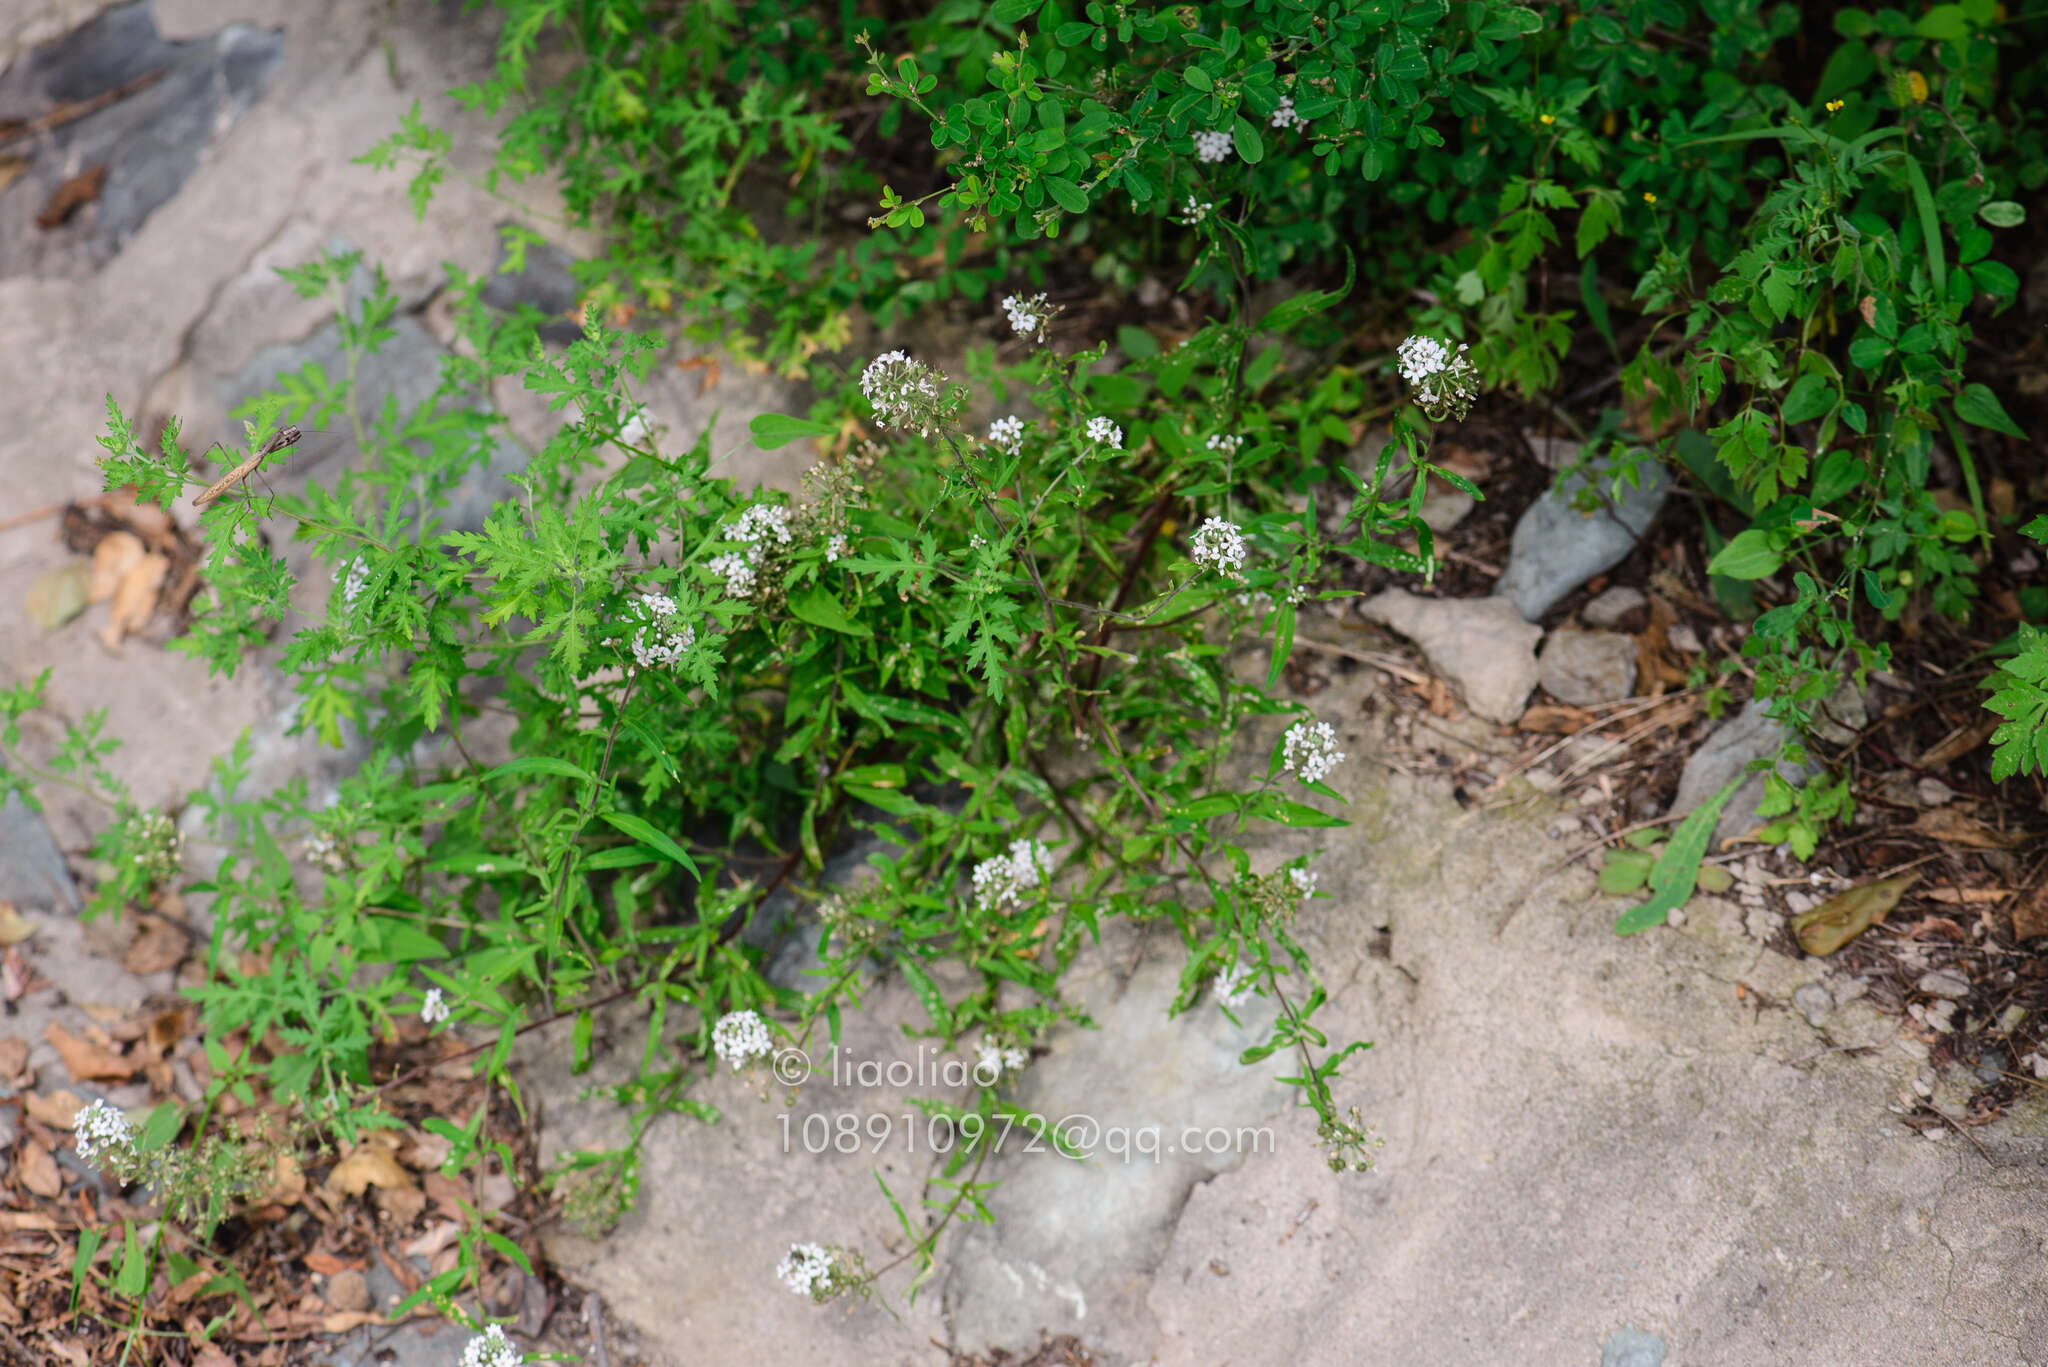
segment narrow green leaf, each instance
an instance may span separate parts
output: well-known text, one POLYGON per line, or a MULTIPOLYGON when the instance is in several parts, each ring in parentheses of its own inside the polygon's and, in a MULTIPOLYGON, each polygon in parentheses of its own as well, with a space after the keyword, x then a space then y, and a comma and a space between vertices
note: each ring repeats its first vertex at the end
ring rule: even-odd
POLYGON ((756 415, 748 424, 755 447, 765 450, 775 450, 797 440, 831 435, 838 430, 834 425, 777 413, 764 413, 756 415))
POLYGON ((598 813, 600 818, 621 832, 650 847, 672 862, 679 864, 700 878, 701 873, 687 852, 674 840, 637 815, 612 811, 598 813))
POLYGON ((1714 796, 1681 821, 1649 876, 1651 896, 1643 903, 1624 912, 1615 925, 1616 934, 1629 934, 1666 923, 1670 912, 1682 906, 1694 890, 1701 860, 1705 857, 1721 813, 1746 775, 1733 778, 1714 796))

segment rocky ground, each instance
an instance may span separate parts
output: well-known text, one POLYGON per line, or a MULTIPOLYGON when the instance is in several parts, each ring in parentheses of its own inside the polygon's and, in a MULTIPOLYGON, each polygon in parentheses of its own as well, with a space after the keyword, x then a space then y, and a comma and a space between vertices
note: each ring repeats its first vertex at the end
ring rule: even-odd
MULTIPOLYGON (((1321 1023, 1335 1040, 1372 1039, 1338 1088, 1383 1138, 1375 1172, 1331 1175, 1279 1066, 1237 1063, 1265 1022, 1255 1001, 1233 1022, 1212 999, 1167 1019, 1180 962, 1168 940, 1119 929, 1077 967, 1070 986, 1100 1028, 1055 1034, 1014 1086, 1021 1105, 1099 1126, 1098 1152, 1084 1163, 1014 1145, 993 1162, 995 1224, 960 1229, 915 1303, 815 1309, 774 1283, 772 1265, 794 1240, 859 1245, 878 1266, 902 1249, 876 1176, 907 1200, 924 1191, 937 1161, 908 1101, 945 1087, 865 1085, 855 1063, 918 1062, 920 1008, 889 979, 847 1023, 840 1077, 825 1057, 798 1091, 727 1076, 704 1089, 722 1123, 665 1119, 650 1133, 640 1205, 609 1233, 534 1228, 558 1278, 513 1295, 520 1329, 595 1362, 727 1362, 767 1354, 846 1365, 1006 1360, 1189 1363, 1601 1363, 1604 1367, 1811 1362, 2048 1363, 2048 1115, 1998 1012, 1968 1027, 1985 1051, 1962 1058, 1939 1023, 2030 963, 1978 931, 1968 973, 1909 944, 1882 962, 1808 959, 1789 943, 1780 913, 1813 898, 1767 850, 1731 848, 1726 895, 1696 895, 1680 924, 1624 940, 1588 866, 1561 861, 1642 814, 1615 805, 1637 717, 1688 705, 1667 673, 1702 647, 1661 580, 1589 588, 1632 556, 1669 493, 1654 481, 1592 518, 1550 493, 1517 512, 1489 596, 1435 597, 1393 588, 1305 630, 1288 682, 1339 730, 1352 827, 1267 840, 1259 868, 1319 846, 1320 892, 1298 919, 1332 996, 1321 1023), (882 1151, 845 1154, 815 1141, 843 1116, 887 1118, 882 1151), (2007 1098, 1990 1124, 1972 1103, 1996 1084, 2007 1098)), ((246 727, 258 745, 257 783, 330 782, 355 758, 294 735, 279 677, 261 661, 227 681, 166 650, 167 614, 109 646, 104 602, 48 626, 48 585, 80 565, 51 509, 92 494, 108 392, 149 430, 175 412, 197 446, 231 430, 226 410, 280 373, 336 352, 333 324, 271 273, 340 243, 383 265, 405 304, 397 340, 363 380, 369 397, 412 399, 449 342, 440 263, 492 270, 511 207, 452 180, 417 224, 398 177, 352 163, 415 102, 458 135, 456 164, 481 168, 489 132, 459 117, 442 94, 487 68, 489 18, 445 6, 150 0, 115 8, 55 2, 0 22, 0 117, 44 125, 1 150, 0 278, 0 393, 17 396, 0 437, 0 686, 50 670, 50 698, 71 718, 102 707, 139 801, 176 806, 246 727)), ((81 1075, 71 1048, 173 1001, 183 955, 139 951, 151 930, 79 923, 81 858, 102 816, 58 790, 41 818, 14 804, 0 812, 0 898, 33 919, 0 1034, 26 1044, 0 1131, 18 1176, 55 1154, 62 1187, 90 1185, 42 1098, 63 1089, 141 1105, 150 1082, 81 1075)), ((723 473, 788 489, 806 458, 800 446, 764 457, 743 442, 746 416, 798 400, 731 367, 708 393, 693 372, 662 367, 644 395, 652 421, 688 439, 713 415, 723 473)), ((638 1055, 636 1021, 613 1017, 594 1077, 569 1077, 564 1042, 541 1032, 523 1042, 545 1156, 620 1141, 621 1112, 586 1091, 638 1055)), ((1672 812, 1687 811, 1773 742, 1758 712, 1708 725, 1693 710, 1672 812)), ((418 1322, 313 1340, 290 1360, 453 1365, 462 1336, 418 1322)), ((312 1317, 363 1315, 432 1265, 433 1252, 318 1275, 312 1317)), ((559 315, 575 302, 561 263, 590 241, 554 231, 555 248, 492 289, 559 315)), ((284 487, 340 469, 349 447, 309 434, 284 487)), ((1842 695, 1837 716, 1850 737, 1886 709, 1884 688, 1842 695)), ((551 420, 524 395, 495 396, 530 438, 551 420)), ((1723 837, 1750 829, 1755 784, 1722 818, 1723 837)), ((1954 810, 1911 780, 1900 809, 1954 810)), ((1455 528, 1472 504, 1434 497, 1431 518, 1455 528)))

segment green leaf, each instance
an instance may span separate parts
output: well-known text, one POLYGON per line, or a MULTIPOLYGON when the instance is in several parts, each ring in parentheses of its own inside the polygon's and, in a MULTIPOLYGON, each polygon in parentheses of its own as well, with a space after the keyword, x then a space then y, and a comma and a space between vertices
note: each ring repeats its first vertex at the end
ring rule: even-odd
POLYGON ((1186 86, 1191 89, 1206 93, 1214 89, 1213 79, 1207 71, 1198 66, 1190 66, 1184 73, 1183 79, 1186 86))
POLYGON ((991 10, 991 16, 996 22, 1007 23, 1015 23, 1033 14, 1044 4, 1044 0, 997 0, 991 10))
POLYGON ((1954 409, 1957 417, 1967 423, 1997 431, 2024 440, 2026 436, 2007 414, 1993 392, 1984 384, 1974 383, 1967 386, 1954 400, 1954 409))
POLYGON ((2017 202, 2006 200, 1995 200, 1983 204, 1978 211, 1979 218, 1993 227, 2008 228, 2017 226, 2024 222, 2026 215, 2024 207, 2017 202))
POLYGON ((1295 629, 1295 606, 1291 603, 1281 605, 1277 615, 1275 639, 1266 687, 1270 691, 1278 681, 1290 655, 1295 629))
POLYGON ((516 759, 491 769, 481 776, 484 781, 527 773, 546 773, 590 783, 595 781, 595 776, 585 769, 559 757, 529 756, 516 759))
POLYGON ((600 818, 618 830, 653 849, 672 862, 680 865, 701 879, 701 873, 687 852, 674 840, 637 815, 612 811, 598 813, 600 818))
POLYGON ((1048 193, 1061 208, 1069 213, 1080 214, 1087 212, 1089 205, 1088 197, 1075 182, 1059 177, 1047 176, 1042 181, 1048 193))
POLYGON ((1599 891, 1608 896, 1627 896, 1635 893, 1645 885, 1656 861, 1654 856, 1644 851, 1631 849, 1610 851, 1596 880, 1599 891))
POLYGON ((778 413, 763 413, 755 416, 748 425, 756 447, 763 450, 776 450, 796 440, 831 435, 838 430, 835 425, 778 413))
POLYGON ((1240 157, 1248 164, 1256 164, 1262 161, 1264 153, 1263 144, 1259 133, 1255 127, 1243 117, 1238 117, 1235 121, 1232 132, 1233 143, 1240 157))
POLYGON ((1782 555, 1771 547, 1769 532, 1756 528, 1750 528, 1738 534, 1709 562, 1709 572, 1738 580, 1755 580, 1771 575, 1783 562, 1782 555))
POLYGON ((1628 934, 1666 923, 1670 912, 1682 906, 1693 892, 1701 860, 1705 858, 1717 820, 1746 775, 1731 779, 1720 791, 1680 822, 1663 854, 1658 859, 1649 876, 1651 895, 1645 902, 1624 912, 1616 921, 1616 934, 1628 934))
POLYGON ((952 1031, 952 1017, 941 992, 926 971, 913 959, 904 956, 897 960, 913 991, 930 1016, 936 1028, 944 1034, 952 1031))
POLYGON ((1782 406, 1780 419, 1787 424, 1795 424, 1818 418, 1832 409, 1836 401, 1833 385, 1827 377, 1819 374, 1810 373, 1803 376, 1793 385, 1782 406))
POLYGON ((810 625, 861 638, 871 638, 873 634, 870 628, 848 616, 836 598, 821 585, 813 585, 799 594, 792 594, 788 600, 789 611, 798 619, 810 625))

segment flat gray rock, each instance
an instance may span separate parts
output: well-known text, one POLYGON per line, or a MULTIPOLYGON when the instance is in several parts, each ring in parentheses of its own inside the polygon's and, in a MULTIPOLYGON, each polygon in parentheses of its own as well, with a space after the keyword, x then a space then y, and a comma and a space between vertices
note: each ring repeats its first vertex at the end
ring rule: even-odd
POLYGON ((1658 464, 1644 466, 1641 488, 1626 488, 1618 501, 1605 497, 1606 479, 1593 479, 1583 472, 1544 493, 1521 518, 1513 532, 1509 562, 1495 589, 1495 594, 1510 599, 1525 620, 1536 622, 1579 586, 1625 559, 1652 523, 1669 495, 1670 485, 1658 464), (1574 505, 1575 494, 1586 489, 1600 490, 1599 511, 1582 513, 1574 505))
POLYGON ((116 255, 150 215, 174 195, 199 165, 203 150, 262 99, 283 57, 284 35, 242 23, 229 24, 209 39, 168 43, 159 36, 149 0, 114 8, 28 55, 0 76, 0 121, 40 119, 63 106, 102 97, 134 84, 132 92, 94 111, 9 146, 9 153, 31 158, 25 173, 0 196, 0 277, 30 273, 45 277, 90 274, 116 255), (52 228, 41 227, 36 220, 61 184, 100 165, 107 169, 98 196, 52 228))
POLYGON ((1634 639, 1607 631, 1587 631, 1566 627, 1551 632, 1546 640, 1539 662, 1541 684, 1555 699, 1577 706, 1589 706, 1618 701, 1634 695, 1639 657, 1634 639))
POLYGON ((1509 725, 1520 717, 1540 674, 1535 652, 1542 630, 1524 621, 1504 598, 1424 599, 1397 589, 1384 591, 1360 607, 1363 615, 1411 639, 1425 652, 1433 669, 1460 689, 1471 711, 1489 721, 1509 725))
MULTIPOLYGON (((1788 732, 1767 716, 1760 701, 1752 699, 1737 716, 1726 721, 1707 737, 1686 763, 1670 812, 1681 815, 1712 798, 1726 783, 1745 774, 1749 762, 1774 755, 1788 732)), ((1718 819, 1715 842, 1742 835, 1757 825, 1757 812, 1765 793, 1765 775, 1759 771, 1744 778, 1718 819)), ((1803 781, 1805 774, 1786 768, 1785 775, 1789 781, 1803 781)))
POLYGON ((10 795, 0 807, 0 902, 11 902, 21 909, 78 911, 83 904, 62 855, 43 820, 17 795, 10 795))

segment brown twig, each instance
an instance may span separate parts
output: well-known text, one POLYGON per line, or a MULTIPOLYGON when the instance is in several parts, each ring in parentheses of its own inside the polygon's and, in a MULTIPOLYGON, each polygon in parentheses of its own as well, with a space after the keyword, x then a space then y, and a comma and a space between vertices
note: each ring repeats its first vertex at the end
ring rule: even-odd
POLYGON ((84 99, 62 103, 35 119, 0 125, 0 148, 33 134, 49 131, 99 110, 141 90, 161 79, 166 74, 167 68, 161 68, 133 79, 112 89, 84 99))

